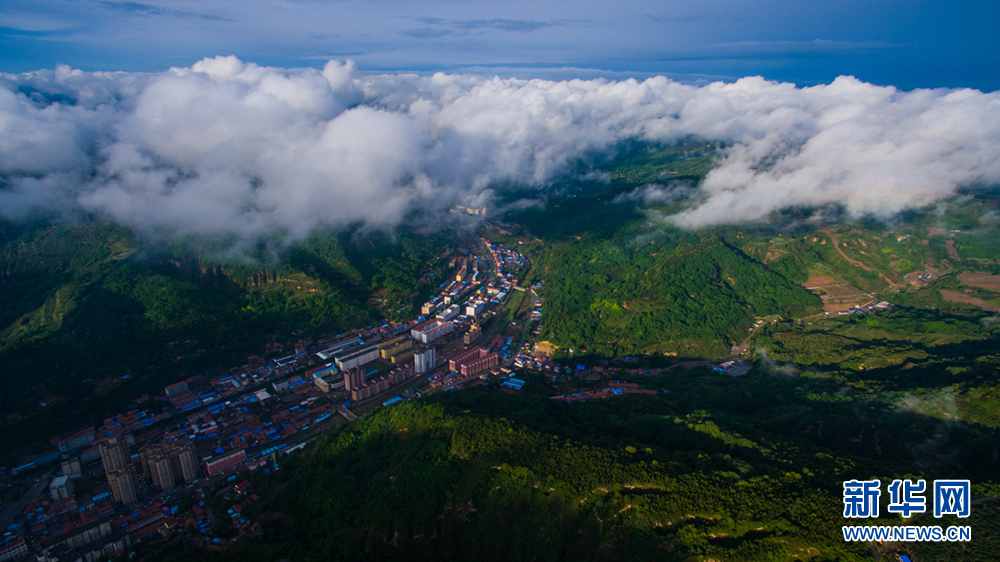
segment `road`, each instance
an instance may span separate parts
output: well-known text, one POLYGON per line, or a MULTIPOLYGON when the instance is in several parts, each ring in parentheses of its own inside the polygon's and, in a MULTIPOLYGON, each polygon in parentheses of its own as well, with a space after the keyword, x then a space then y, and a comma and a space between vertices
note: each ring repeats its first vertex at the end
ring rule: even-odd
MULTIPOLYGON (((528 309, 527 317, 524 321, 524 326, 520 337, 516 347, 511 351, 515 351, 510 355, 512 355, 508 362, 512 363, 516 356, 520 352, 527 335, 527 332, 530 324, 531 312, 534 308, 537 302, 537 296, 532 289, 528 289, 528 293, 531 297, 531 303, 528 309)), ((515 315, 518 311, 514 311, 515 315)))
POLYGON ((341 404, 336 402, 333 407, 344 417, 349 421, 353 421, 357 419, 357 416, 341 404))
MULTIPOLYGON (((860 267, 867 271, 872 271, 874 269, 857 260, 848 257, 840 246, 840 242, 831 231, 824 227, 819 230, 830 238, 834 247, 840 254, 843 258, 853 265, 860 267)), ((880 273, 879 276, 884 280, 892 287, 898 287, 899 285, 894 282, 884 274, 880 273)))
POLYGON ((49 483, 50 472, 48 472, 39 477, 37 481, 17 503, 6 506, 0 514, 0 529, 5 529, 14 522, 14 520, 22 511, 31 499, 40 494, 49 483))
MULTIPOLYGON (((760 326, 752 328, 748 335, 734 353, 734 355, 740 355, 744 354, 751 339, 758 329, 769 324, 765 323, 760 326)), ((817 314, 797 319, 796 322, 800 323, 810 319, 818 318, 822 318, 830 316, 834 316, 838 314, 833 312, 829 314, 822 312, 817 314)), ((857 306, 859 309, 873 305, 878 299, 877 295, 871 294, 865 294, 865 296, 869 296, 871 300, 868 302, 857 306)))

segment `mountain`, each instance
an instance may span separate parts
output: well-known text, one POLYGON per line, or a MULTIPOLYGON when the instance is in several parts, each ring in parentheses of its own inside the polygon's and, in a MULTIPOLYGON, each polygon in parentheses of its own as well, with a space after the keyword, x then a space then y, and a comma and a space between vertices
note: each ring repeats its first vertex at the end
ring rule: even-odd
MULTIPOLYGON (((571 404, 550 400, 553 390, 543 377, 531 375, 520 394, 509 394, 498 388, 465 390, 386 408, 329 432, 302 453, 280 458, 280 469, 268 475, 259 470, 246 475, 261 499, 255 502, 232 494, 230 485, 219 484, 209 503, 218 514, 240 502, 244 519, 263 521, 262 536, 241 538, 226 554, 207 553, 182 540, 148 547, 157 560, 574 560, 871 561, 867 543, 843 541, 842 481, 856 476, 889 479, 915 474, 927 480, 961 474, 974 482, 976 497, 996 495, 997 436, 973 425, 943 422, 913 411, 892 411, 844 401, 817 400, 810 393, 828 388, 828 380, 769 371, 737 379, 699 369, 681 370, 643 380, 643 386, 671 391, 571 404)), ((932 523, 972 525, 975 541, 964 544, 910 543, 916 560, 987 560, 1000 544, 997 504, 974 506, 970 520, 942 519, 932 523)), ((900 522, 883 509, 882 525, 900 522)))
POLYGON ((33 441, 46 442, 53 434, 104 419, 144 393, 154 394, 182 377, 245 362, 248 355, 265 353, 265 343, 292 341, 368 325, 383 318, 408 318, 435 285, 431 272, 439 257, 451 254, 455 239, 447 232, 418 235, 403 231, 390 236, 382 234, 320 233, 278 251, 262 247, 230 257, 211 244, 192 240, 164 247, 142 240, 131 228, 100 221, 4 230, 9 239, 0 251, 0 378, 5 390, 0 396, 0 410, 8 414, 3 430, 5 452, 33 441))

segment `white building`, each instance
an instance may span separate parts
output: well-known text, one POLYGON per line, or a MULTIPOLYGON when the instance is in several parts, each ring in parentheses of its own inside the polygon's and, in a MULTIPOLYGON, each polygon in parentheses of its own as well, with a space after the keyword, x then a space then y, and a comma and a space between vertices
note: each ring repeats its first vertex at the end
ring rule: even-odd
POLYGON ((434 341, 452 332, 454 326, 452 322, 438 320, 417 328, 411 329, 411 336, 416 340, 426 344, 434 341))
POLYGON ((54 478, 50 485, 50 494, 53 501, 56 501, 72 497, 74 492, 74 486, 67 474, 54 478))
POLYGON ((436 317, 441 320, 445 321, 449 321, 455 318, 459 315, 461 308, 457 305, 453 305, 448 308, 437 315, 436 317))
POLYGON ((418 351, 414 356, 416 374, 424 374, 435 366, 436 360, 435 348, 429 346, 428 348, 418 351))
POLYGON ((378 358, 380 354, 380 349, 376 344, 368 347, 356 350, 340 355, 335 358, 335 363, 338 369, 342 371, 346 371, 358 366, 366 364, 378 358))
POLYGON ((468 303, 466 307, 466 315, 472 317, 478 316, 480 314, 485 310, 485 303, 477 301, 468 303))

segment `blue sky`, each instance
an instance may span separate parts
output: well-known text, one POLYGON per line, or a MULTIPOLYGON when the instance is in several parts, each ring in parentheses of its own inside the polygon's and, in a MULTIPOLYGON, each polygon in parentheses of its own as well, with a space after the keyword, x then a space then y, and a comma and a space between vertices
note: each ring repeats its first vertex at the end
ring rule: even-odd
POLYGON ((0 71, 20 72, 66 64, 86 70, 160 71, 172 66, 187 66, 204 57, 230 54, 261 64, 288 67, 321 67, 326 60, 352 58, 362 71, 470 72, 522 77, 580 78, 664 75, 684 81, 729 80, 752 74, 803 85, 831 82, 837 75, 853 75, 864 81, 903 88, 964 86, 989 91, 1000 89, 999 4, 995 2, 862 1, 822 2, 789 1, 642 1, 622 3, 588 0, 551 2, 460 0, 333 0, 4 0, 0 12, 0 71))

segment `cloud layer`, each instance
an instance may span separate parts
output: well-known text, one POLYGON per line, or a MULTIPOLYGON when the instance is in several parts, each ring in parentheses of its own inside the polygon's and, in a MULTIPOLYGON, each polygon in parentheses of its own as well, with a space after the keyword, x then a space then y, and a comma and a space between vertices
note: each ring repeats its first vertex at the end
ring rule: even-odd
POLYGON ((841 203, 852 213, 885 215, 950 196, 958 186, 1000 182, 1000 94, 966 90, 919 90, 903 92, 842 77, 828 85, 805 88, 753 78, 698 87, 659 77, 641 81, 530 81, 459 75, 363 75, 349 63, 329 62, 323 70, 262 67, 221 56, 159 74, 85 73, 67 67, 0 78, 0 215, 14 220, 38 211, 98 213, 164 235, 211 235, 249 241, 263 237, 297 238, 318 227, 337 227, 360 221, 375 226, 396 224, 413 211, 433 212, 456 202, 479 200, 505 182, 544 186, 582 155, 610 150, 624 139, 671 141, 689 136, 730 141, 720 163, 699 188, 702 203, 671 220, 690 229, 727 222, 757 220, 782 207, 841 203))

